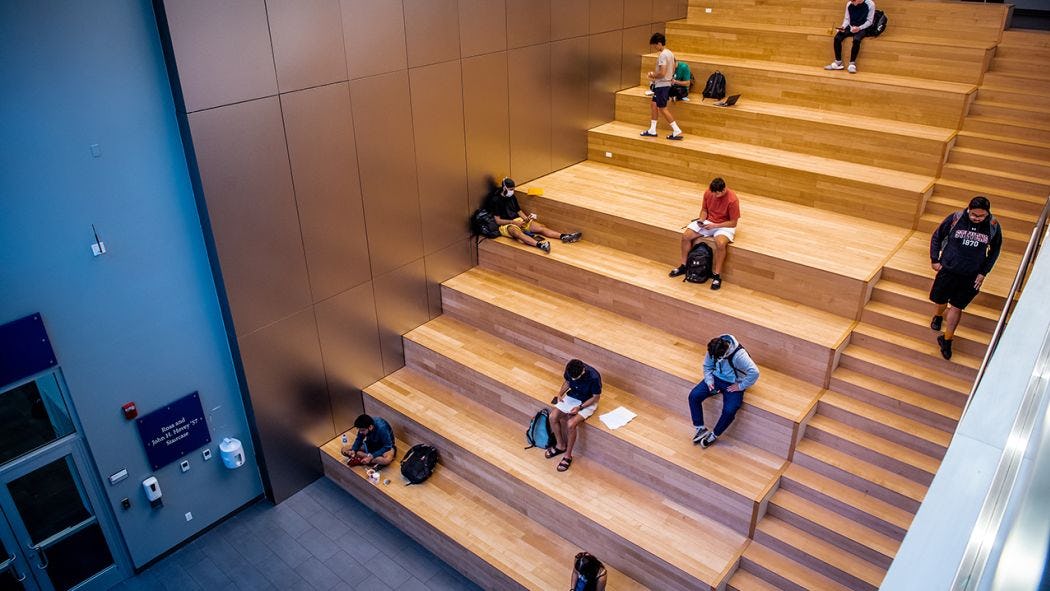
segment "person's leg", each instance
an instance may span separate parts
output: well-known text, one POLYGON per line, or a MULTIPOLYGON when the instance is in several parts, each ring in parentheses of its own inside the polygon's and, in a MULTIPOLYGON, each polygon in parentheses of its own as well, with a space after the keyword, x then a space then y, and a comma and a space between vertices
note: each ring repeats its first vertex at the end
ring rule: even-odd
POLYGON ((853 35, 853 39, 851 47, 850 58, 850 63, 854 64, 856 62, 863 39, 866 35, 866 30, 862 30, 853 35))
POLYGON ((509 224, 505 226, 506 230, 506 234, 510 237, 526 245, 535 247, 537 244, 536 240, 522 231, 521 228, 513 224, 509 224))
POLYGON ((836 63, 842 63, 842 45, 844 38, 851 34, 847 31, 838 31, 834 37, 834 41, 833 43, 836 63))
POLYGON ((721 436, 734 420, 737 412, 742 404, 744 391, 739 391, 733 392, 726 390, 723 393, 723 405, 721 414, 719 419, 713 430, 715 437, 721 436))
MULTIPOLYGON (((565 448, 564 443, 566 439, 563 429, 563 421, 565 414, 556 408, 552 408, 548 418, 555 437, 555 449, 560 450, 564 450, 565 448)), ((547 455, 548 458, 553 456, 547 455)))
POLYGON ((727 236, 721 235, 716 235, 714 238, 715 245, 713 261, 713 272, 715 276, 720 276, 726 256, 728 246, 730 242, 727 236))
POLYGON ((675 119, 669 108, 665 106, 666 107, 661 108, 660 111, 669 125, 672 129, 671 137, 678 137, 682 135, 682 131, 675 120, 675 119))
POLYGON ((579 426, 587 419, 578 414, 568 419, 567 424, 567 434, 568 436, 565 456, 571 458, 573 454, 573 450, 577 439, 579 426))
POLYGON ((691 390, 688 396, 688 403, 693 426, 696 430, 698 434, 703 430, 705 426, 702 405, 703 401, 715 393, 708 386, 706 382, 702 380, 691 390))
POLYGON ((650 126, 647 130, 643 131, 641 135, 646 136, 656 136, 656 131, 658 120, 658 111, 659 109, 657 103, 658 100, 656 90, 654 87, 654 94, 650 102, 650 111, 651 115, 650 120, 650 126))
POLYGON ((947 309, 945 332, 945 339, 948 340, 952 339, 960 321, 962 314, 962 310, 953 306, 947 309))
POLYGON ((530 226, 530 231, 534 234, 538 234, 551 239, 558 239, 568 235, 546 227, 540 224, 537 221, 533 221, 530 226))
POLYGON ((386 452, 380 456, 373 456, 373 463, 380 466, 386 466, 390 464, 393 460, 395 455, 395 449, 391 449, 386 452))
POLYGON ((681 239, 681 254, 680 265, 684 268, 689 253, 701 235, 691 229, 687 228, 683 233, 681 239))

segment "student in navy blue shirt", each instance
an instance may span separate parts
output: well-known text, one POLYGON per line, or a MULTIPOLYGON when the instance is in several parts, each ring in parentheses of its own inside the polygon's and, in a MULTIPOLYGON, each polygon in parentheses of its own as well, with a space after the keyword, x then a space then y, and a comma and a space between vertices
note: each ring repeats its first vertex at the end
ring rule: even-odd
POLYGON ((561 472, 568 470, 573 460, 572 452, 576 441, 578 427, 595 412, 602 389, 600 374, 592 367, 577 359, 572 359, 566 366, 564 374, 564 383, 557 397, 557 404, 550 414, 550 422, 556 438, 555 446, 547 449, 545 455, 549 459, 561 454, 566 454, 556 468, 561 472))
POLYGON ((378 466, 385 466, 390 464, 396 455, 396 448, 392 430, 388 422, 381 418, 362 414, 355 421, 356 436, 351 446, 343 446, 342 453, 350 459, 349 465, 372 464, 378 466))

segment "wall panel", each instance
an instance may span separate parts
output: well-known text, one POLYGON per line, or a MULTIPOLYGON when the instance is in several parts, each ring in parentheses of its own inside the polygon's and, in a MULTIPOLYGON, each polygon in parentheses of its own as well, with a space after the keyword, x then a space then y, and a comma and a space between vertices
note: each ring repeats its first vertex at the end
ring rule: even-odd
POLYGON ((407 71, 400 71, 351 82, 351 93, 367 233, 373 277, 390 271, 423 256, 423 248, 415 153, 407 71))
POLYGON ((349 74, 351 78, 359 78, 401 70, 407 67, 405 27, 404 14, 401 0, 341 0, 342 21, 349 74))
POLYGON ((459 0, 458 4, 459 12, 461 56, 467 57, 501 51, 507 49, 506 36, 507 31, 506 22, 506 9, 505 0, 459 0))
POLYGON ((384 375, 391 373, 404 365, 403 345, 401 335, 429 320, 429 313, 427 299, 425 260, 421 258, 384 275, 376 277, 373 284, 375 295, 384 375))
POLYGON ((589 28, 589 15, 590 11, 589 0, 556 0, 550 3, 551 12, 550 21, 552 40, 559 40, 588 34, 589 28))
POLYGON ((511 173, 517 182, 525 182, 551 172, 551 56, 549 44, 542 44, 508 51, 508 73, 513 84, 510 94, 511 173))
POLYGON ((623 25, 625 28, 643 25, 649 25, 652 21, 652 6, 653 0, 624 0, 624 21, 623 25))
POLYGON ((551 169, 556 170, 586 159, 587 152, 588 104, 587 96, 580 90, 588 87, 588 37, 578 37, 551 43, 551 102, 552 106, 551 143, 551 169))
POLYGON ((369 280, 371 276, 359 179, 348 83, 343 82, 282 95, 281 100, 289 151, 298 214, 306 256, 313 302, 317 302, 369 280))
POLYGON ((550 41, 551 15, 551 0, 506 0, 507 22, 507 40, 508 48, 516 48, 550 41))
POLYGON ((189 119, 201 177, 237 334, 246 334, 308 306, 310 298, 303 246, 296 213, 279 103, 276 96, 193 113, 189 119))
POLYGON ((624 0, 590 0, 590 8, 589 31, 592 34, 617 30, 623 27, 624 5, 624 0))
POLYGON ((501 52, 462 60, 463 74, 463 88, 469 200, 472 206, 477 207, 491 188, 492 180, 510 174, 509 79, 507 73, 507 52, 501 52))
POLYGON ((615 119, 615 93, 620 89, 622 60, 622 32, 618 30, 589 36, 589 112, 589 128, 615 119))
POLYGON ((347 80, 347 73, 338 0, 312 0, 308 2, 297 0, 267 0, 266 4, 279 90, 285 92, 347 80))
POLYGON ((460 58, 460 43, 459 16, 457 0, 404 0, 404 4, 408 67, 414 67, 456 59, 460 58))
POLYGON ((440 283, 471 268, 475 263, 473 259, 473 238, 468 238, 457 242, 443 249, 425 257, 428 309, 429 307, 429 318, 433 319, 441 314, 441 304, 440 283))
POLYGON ((651 51, 649 40, 652 33, 650 24, 623 29, 620 88, 630 88, 644 83, 641 79, 641 56, 651 51))
POLYGON ((410 70, 412 110, 417 157, 418 180, 424 251, 429 254, 467 237, 469 233, 467 220, 472 209, 468 198, 466 179, 466 155, 460 62, 458 60, 410 70))

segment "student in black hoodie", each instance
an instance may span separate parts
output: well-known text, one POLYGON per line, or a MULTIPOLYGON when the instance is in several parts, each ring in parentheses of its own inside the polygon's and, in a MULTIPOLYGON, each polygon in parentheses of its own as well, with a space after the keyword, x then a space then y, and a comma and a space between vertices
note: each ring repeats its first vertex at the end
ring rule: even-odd
POLYGON ((952 340, 964 308, 976 297, 985 278, 992 269, 1000 253, 1002 242, 1002 232, 997 220, 990 214, 990 202, 985 196, 975 196, 965 210, 949 214, 932 234, 930 246, 931 267, 937 272, 930 294, 930 300, 938 305, 930 325, 934 331, 940 331, 945 320, 944 334, 937 337, 942 356, 946 359, 952 358, 952 340))

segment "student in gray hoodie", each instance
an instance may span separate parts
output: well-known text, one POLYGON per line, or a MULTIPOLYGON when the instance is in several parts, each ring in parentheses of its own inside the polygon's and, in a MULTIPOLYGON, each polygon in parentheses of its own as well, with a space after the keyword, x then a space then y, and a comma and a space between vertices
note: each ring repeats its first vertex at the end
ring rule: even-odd
POLYGON ((711 447, 731 424, 742 403, 744 392, 759 379, 759 369, 747 352, 734 336, 726 333, 711 340, 708 344, 708 351, 703 363, 703 380, 692 389, 688 398, 693 425, 696 430, 692 440, 704 448, 711 447), (709 430, 704 423, 702 404, 704 400, 719 393, 723 394, 723 405, 721 415, 713 430, 709 430))

